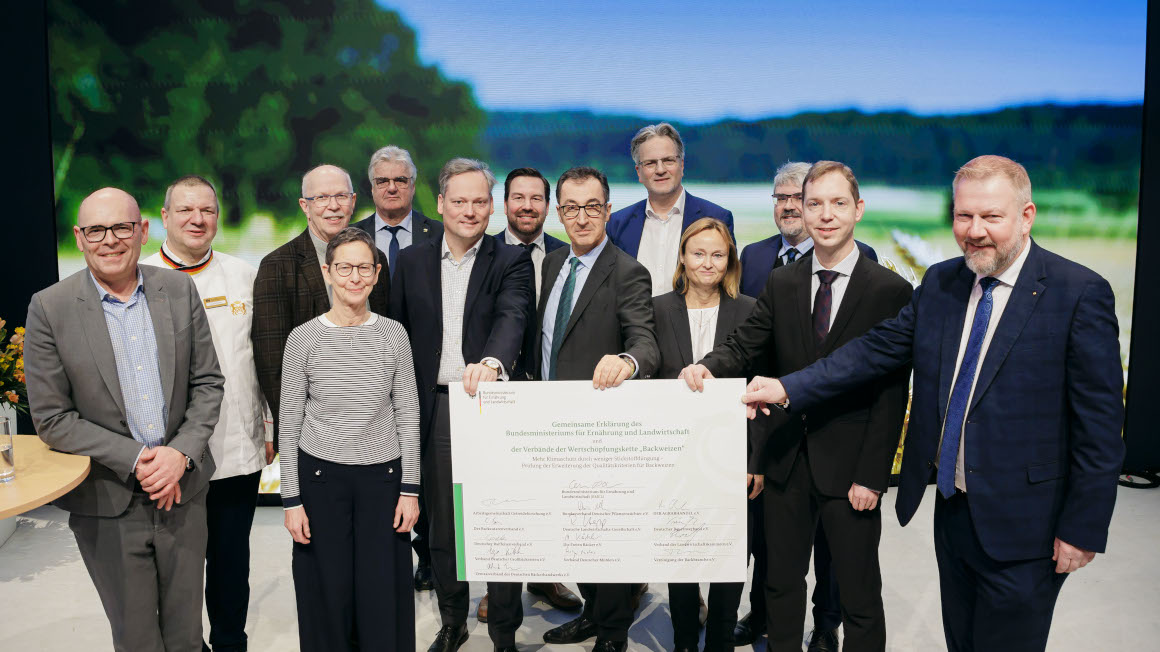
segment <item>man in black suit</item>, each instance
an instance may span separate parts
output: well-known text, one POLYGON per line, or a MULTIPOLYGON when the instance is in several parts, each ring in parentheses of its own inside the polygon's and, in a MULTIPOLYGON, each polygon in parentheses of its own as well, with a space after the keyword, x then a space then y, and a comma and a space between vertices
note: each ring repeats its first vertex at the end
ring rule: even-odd
MULTIPOLYGON (((767 531, 768 566, 766 580, 768 650, 798 652, 803 638, 805 611, 805 576, 808 570, 812 539, 819 520, 825 525, 840 593, 846 652, 885 651, 886 635, 878 551, 881 529, 879 498, 887 488, 891 464, 899 440, 907 403, 909 367, 903 366, 880 381, 859 387, 792 418, 782 414, 765 446, 765 519, 777 531, 767 531)), ((902 277, 868 260, 853 242, 853 230, 865 211, 855 177, 845 164, 821 160, 812 166, 803 183, 805 225, 814 241, 814 256, 773 271, 751 317, 721 346, 681 374, 696 389, 703 378, 735 375, 750 359, 780 375, 801 369, 901 311, 913 289, 902 277)), ((837 650, 837 640, 830 631, 816 629, 810 650, 837 650)))
MULTIPOLYGON (((491 192, 496 180, 485 163, 458 157, 446 163, 440 174, 438 208, 446 226, 442 237, 407 248, 399 257, 389 316, 402 324, 409 333, 419 391, 425 500, 430 526, 430 547, 442 625, 428 652, 454 652, 467 640, 468 583, 457 581, 448 396, 448 383, 462 380, 466 393, 474 395, 480 382, 507 380, 521 352, 528 315, 527 306, 533 291, 533 268, 527 251, 501 245, 485 234, 492 208, 491 192)), ((497 649, 514 649, 514 635, 522 620, 518 601, 510 611, 500 612, 507 604, 496 604, 490 629, 497 649)))
MULTIPOLYGON (((278 442, 277 426, 284 345, 291 331, 299 325, 328 311, 331 306, 330 290, 323 278, 321 267, 325 262, 325 248, 330 239, 348 226, 357 199, 349 174, 341 168, 331 165, 320 165, 305 174, 302 181, 302 195, 298 203, 307 220, 307 227, 301 234, 264 257, 259 266, 254 283, 251 339, 259 384, 275 420, 275 448, 278 442)), ((385 315, 389 296, 388 283, 378 283, 369 297, 370 310, 385 315)))
MULTIPOLYGON (((587 167, 576 167, 565 172, 559 179, 556 190, 559 216, 571 241, 571 248, 557 250, 545 258, 538 313, 536 377, 546 380, 579 380, 591 378, 594 388, 601 390, 620 385, 625 379, 651 377, 659 364, 651 295, 651 281, 647 269, 611 243, 604 230, 610 214, 608 181, 601 171, 587 167)), ((576 643, 597 636, 594 652, 615 652, 627 649, 627 633, 633 619, 633 584, 580 584, 585 603, 581 616, 544 634, 544 641, 551 644, 576 643)))

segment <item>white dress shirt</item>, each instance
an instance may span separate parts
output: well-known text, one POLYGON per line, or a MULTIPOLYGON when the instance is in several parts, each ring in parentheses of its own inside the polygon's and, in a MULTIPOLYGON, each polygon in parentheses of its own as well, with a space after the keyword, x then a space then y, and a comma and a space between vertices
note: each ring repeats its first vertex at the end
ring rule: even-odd
MULTIPOLYGON (((484 235, 478 239, 459 261, 456 261, 447 244, 445 235, 441 243, 441 261, 440 265, 443 333, 440 359, 436 384, 444 385, 463 380, 463 375, 466 365, 463 355, 463 333, 464 313, 468 287, 472 271, 482 244, 484 235)), ((506 371, 500 361, 488 356, 482 361, 494 361, 499 367, 499 379, 508 380, 506 371)))
POLYGON ((787 252, 792 248, 797 250, 797 254, 795 260, 800 258, 804 255, 812 250, 813 246, 812 238, 808 237, 804 240, 796 245, 790 245, 782 236, 782 245, 777 256, 783 264, 790 264, 786 257, 787 252))
POLYGON ((388 252, 391 239, 398 238, 400 251, 413 243, 412 225, 412 220, 413 212, 409 212, 398 225, 402 227, 398 230, 396 235, 393 235, 387 230, 388 224, 376 211, 375 218, 375 238, 376 246, 384 253, 388 252))
MULTIPOLYGON (((208 445, 218 468, 210 479, 215 480, 258 472, 266 465, 264 442, 273 440, 272 419, 258 383, 250 336, 253 313, 253 285, 257 270, 243 260, 212 250, 197 265, 206 264, 200 269, 188 270, 205 309, 219 365, 225 380, 224 395, 217 424, 208 445)), ((160 252, 142 260, 142 264, 173 268, 160 252)), ((163 243, 162 248, 167 257, 175 261, 179 260, 163 243)))
MULTIPOLYGON (((534 268, 535 285, 537 304, 540 296, 542 281, 541 276, 542 264, 546 254, 546 247, 544 234, 542 230, 531 244, 531 255, 534 268)), ((504 239, 506 244, 517 246, 524 244, 508 227, 504 233, 504 239)))
POLYGON ((692 308, 687 308, 691 335, 693 360, 698 361, 702 359, 713 350, 716 328, 720 304, 716 306, 696 309, 692 308))
MULTIPOLYGON (((991 290, 992 310, 978 357, 977 367, 973 378, 967 404, 971 404, 976 383, 997 325, 1009 300, 1012 291, 1030 250, 1030 241, 1024 243, 1022 251, 1008 269, 995 277, 998 281, 991 290)), ((983 291, 979 281, 985 277, 977 275, 969 298, 954 370, 952 379, 956 379, 967 347, 976 309, 982 297, 983 291)), ((965 482, 964 461, 965 440, 963 438, 964 424, 959 424, 959 433, 960 441, 957 456, 955 476, 955 487, 961 491, 967 491, 965 482)), ((936 454, 936 467, 940 456, 936 454)), ((944 426, 946 416, 944 412, 944 426)))
MULTIPOLYGON (((860 253, 858 247, 854 246, 850 254, 837 263, 830 271, 838 272, 838 276, 831 282, 831 306, 829 314, 828 329, 837 314, 851 275, 857 263, 860 253)), ((810 297, 811 315, 813 310, 813 304, 818 290, 821 284, 817 272, 824 269, 816 255, 812 258, 811 289, 810 297)))
POLYGON ((650 201, 646 200, 645 213, 645 220, 638 249, 637 260, 650 272, 654 297, 673 291, 673 278, 678 264, 680 241, 683 230, 683 221, 686 199, 686 193, 683 188, 674 206, 663 217, 654 211, 650 201))

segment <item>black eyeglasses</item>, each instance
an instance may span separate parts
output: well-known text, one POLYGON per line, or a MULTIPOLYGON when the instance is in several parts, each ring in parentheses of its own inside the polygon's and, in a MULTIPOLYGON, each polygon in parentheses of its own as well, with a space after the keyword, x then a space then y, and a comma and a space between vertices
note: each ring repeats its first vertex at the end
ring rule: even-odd
POLYGON ((86 240, 91 243, 98 243, 104 240, 108 231, 112 231, 115 237, 120 240, 128 239, 134 234, 136 226, 140 222, 125 222, 114 224, 110 226, 96 225, 83 228, 81 230, 84 235, 86 240))
MULTIPOLYGON (((605 205, 594 202, 582 206, 588 217, 598 217, 603 215, 605 205)), ((578 216, 581 208, 579 204, 566 204, 560 208, 564 216, 570 218, 574 218, 578 216)))
POLYGON ((774 194, 773 196, 775 199, 776 203, 788 203, 791 199, 799 203, 801 203, 803 199, 803 193, 795 193, 793 194, 774 194))
POLYGON ((408 187, 411 182, 411 178, 406 176, 402 176, 391 178, 383 177, 375 177, 373 181, 375 188, 384 188, 388 186, 392 183, 398 188, 402 189, 408 187))
POLYGON ((305 200, 312 201, 317 207, 324 207, 329 205, 332 198, 341 206, 346 206, 354 197, 354 193, 338 193, 333 195, 318 195, 310 197, 304 197, 305 200))
POLYGON ((375 265, 371 264, 365 264, 355 265, 344 262, 334 263, 333 267, 338 275, 344 277, 349 277, 354 269, 357 269, 360 276, 364 278, 370 278, 374 273, 375 269, 375 265))

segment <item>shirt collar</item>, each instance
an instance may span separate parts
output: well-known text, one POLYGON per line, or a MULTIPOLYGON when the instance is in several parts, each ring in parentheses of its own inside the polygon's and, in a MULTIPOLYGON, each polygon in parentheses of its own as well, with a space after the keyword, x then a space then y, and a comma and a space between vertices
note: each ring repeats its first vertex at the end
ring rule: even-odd
MULTIPOLYGON (((171 259, 185 265, 185 261, 176 255, 167 244, 167 239, 161 246, 162 251, 171 259)), ((212 255, 212 246, 201 259, 187 266, 194 267, 201 265, 209 260, 212 255)))
POLYGON ((686 192, 682 187, 682 191, 673 207, 669 211, 663 220, 652 208, 651 201, 646 199, 646 218, 650 218, 659 220, 666 221, 672 217, 683 217, 684 213, 686 198, 686 192))
MULTIPOLYGON (((1010 287, 1014 287, 1023 266, 1028 256, 1031 246, 1030 238, 1024 245, 1023 249, 1012 264, 1002 273, 994 277, 1001 283, 1010 287)), ((976 274, 976 285, 984 277, 980 275, 976 274)))
MULTIPOLYGON (((403 219, 397 226, 401 226, 403 231, 410 233, 412 230, 412 219, 413 211, 409 211, 403 219)), ((376 211, 375 215, 376 221, 376 232, 390 226, 376 211)))
POLYGON ((783 257, 790 248, 796 249, 800 255, 809 252, 813 247, 813 243, 812 238, 808 237, 804 240, 796 245, 790 245, 783 236, 781 240, 782 244, 777 257, 783 257))
MULTIPOLYGON (((860 255, 859 248, 855 245, 850 253, 829 270, 834 271, 843 276, 851 276, 860 255)), ((816 274, 817 272, 826 268, 822 266, 815 254, 812 259, 812 273, 816 274)))
MULTIPOLYGON (((90 269, 89 271, 90 277, 98 293, 99 298, 102 302, 108 299, 121 303, 120 299, 108 292, 98 281, 90 269)), ((143 280, 143 273, 138 265, 137 272, 137 286, 133 294, 144 291, 143 280)))
POLYGON ((569 249, 569 254, 566 260, 566 264, 570 264, 569 261, 573 258, 578 258, 582 266, 586 268, 591 268, 609 241, 610 240, 606 232, 600 243, 599 243, 588 252, 578 257, 570 246, 569 249))
MULTIPOLYGON (((468 259, 477 255, 485 236, 481 236, 469 249, 464 255, 460 263, 468 259)), ((446 237, 445 234, 441 240, 441 259, 451 259, 454 263, 454 258, 447 244, 446 237)))
MULTIPOLYGON (((505 243, 511 245, 520 245, 525 243, 509 229, 511 228, 505 228, 504 237, 505 243)), ((544 233, 542 229, 537 237, 533 241, 531 244, 543 251, 546 251, 544 233)))

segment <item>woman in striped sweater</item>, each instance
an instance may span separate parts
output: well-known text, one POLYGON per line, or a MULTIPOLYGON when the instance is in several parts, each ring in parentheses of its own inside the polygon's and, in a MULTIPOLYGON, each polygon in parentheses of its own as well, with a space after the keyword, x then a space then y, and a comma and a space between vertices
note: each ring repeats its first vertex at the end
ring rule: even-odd
POLYGON ((376 262, 374 241, 362 229, 346 228, 328 242, 323 273, 333 290, 332 310, 293 329, 284 350, 279 423, 279 447, 281 454, 281 486, 286 526, 293 538, 293 566, 301 650, 349 650, 353 640, 364 650, 414 650, 414 605, 410 586, 411 566, 410 531, 418 517, 419 465, 419 410, 411 352, 406 332, 399 323, 369 311, 367 300, 383 269, 376 262))

